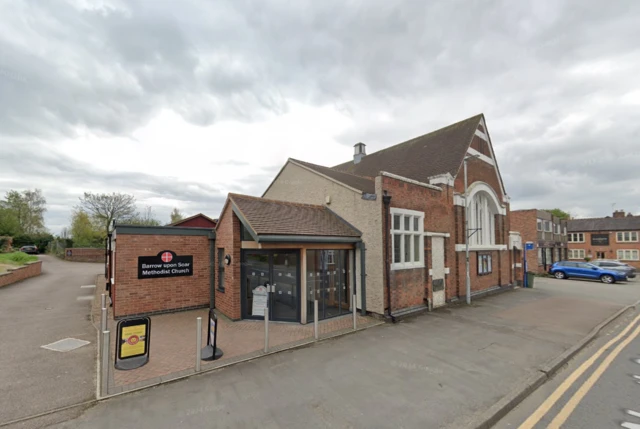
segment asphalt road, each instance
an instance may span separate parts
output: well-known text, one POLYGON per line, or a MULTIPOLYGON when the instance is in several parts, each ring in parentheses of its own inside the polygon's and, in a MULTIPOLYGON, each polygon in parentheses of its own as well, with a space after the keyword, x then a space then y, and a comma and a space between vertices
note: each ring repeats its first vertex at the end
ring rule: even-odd
MULTIPOLYGON (((43 273, 39 276, 0 289, 0 379, 0 424, 95 398, 96 350, 96 332, 89 319, 91 301, 82 297, 93 296, 95 289, 80 287, 94 284, 96 277, 103 269, 103 264, 65 262, 53 257, 42 255, 43 273), (46 345, 65 338, 74 338, 91 342, 73 351, 63 353, 40 348, 46 345)), ((20 425, 20 428, 38 427, 55 422, 64 417, 70 418, 81 409, 55 417, 20 425)))
POLYGON ((88 410, 76 419, 54 426, 58 429, 95 428, 270 428, 461 428, 473 426, 475 420, 523 379, 539 372, 539 368, 583 338, 593 327, 624 306, 640 299, 640 284, 605 285, 597 282, 563 281, 552 279, 538 279, 534 289, 520 289, 476 301, 471 307, 461 306, 439 310, 395 325, 388 324, 305 348, 281 353, 181 381, 107 400, 88 410))
POLYGON ((640 429, 640 312, 630 312, 572 360, 565 369, 544 385, 498 423, 495 429, 513 429, 564 428, 568 429, 595 428, 615 428, 640 429))

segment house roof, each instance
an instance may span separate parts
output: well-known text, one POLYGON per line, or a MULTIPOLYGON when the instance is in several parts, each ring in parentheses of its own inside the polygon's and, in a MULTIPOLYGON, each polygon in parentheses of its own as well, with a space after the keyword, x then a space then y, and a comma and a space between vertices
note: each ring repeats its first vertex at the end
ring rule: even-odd
POLYGON ((606 231, 640 231, 640 216, 631 216, 629 217, 615 218, 611 217, 580 219, 567 220, 567 231, 570 232, 606 231))
POLYGON ((359 176, 373 178, 383 171, 416 180, 427 184, 430 177, 448 173, 456 177, 483 115, 480 114, 467 119, 410 140, 364 156, 357 165, 352 161, 337 165, 331 169, 359 176))
POLYGON ((342 237, 349 237, 356 238, 361 237, 362 233, 354 227, 325 206, 295 203, 267 199, 237 194, 229 194, 229 199, 238 213, 246 227, 251 229, 257 235, 286 235, 309 236, 342 237))
POLYGON ((375 183, 373 179, 371 179, 340 171, 331 168, 294 159, 289 159, 293 162, 302 166, 306 167, 331 178, 346 185, 366 193, 375 194, 375 183))
POLYGON ((173 223, 168 224, 167 226, 176 226, 180 225, 185 222, 199 217, 203 218, 215 224, 217 223, 217 219, 213 219, 201 213, 198 213, 198 214, 185 218, 173 223))

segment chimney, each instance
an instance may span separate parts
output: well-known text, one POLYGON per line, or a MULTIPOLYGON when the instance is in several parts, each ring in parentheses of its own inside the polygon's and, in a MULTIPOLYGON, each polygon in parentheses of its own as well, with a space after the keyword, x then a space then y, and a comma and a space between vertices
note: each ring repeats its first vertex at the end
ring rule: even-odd
POLYGON ((354 164, 358 164, 365 155, 366 157, 366 145, 360 142, 354 145, 354 164))
POLYGON ((625 216, 625 211, 623 210, 615 210, 613 214, 613 218, 624 218, 625 216))

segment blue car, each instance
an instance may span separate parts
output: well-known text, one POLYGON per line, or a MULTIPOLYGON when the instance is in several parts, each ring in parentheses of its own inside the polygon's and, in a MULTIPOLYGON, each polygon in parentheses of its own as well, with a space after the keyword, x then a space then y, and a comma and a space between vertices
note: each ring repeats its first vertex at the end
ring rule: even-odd
POLYGON ((614 283, 617 281, 626 281, 627 277, 625 272, 608 269, 604 267, 600 267, 590 263, 573 261, 560 261, 553 264, 549 269, 549 273, 559 279, 566 279, 571 277, 598 280, 608 284, 614 283))

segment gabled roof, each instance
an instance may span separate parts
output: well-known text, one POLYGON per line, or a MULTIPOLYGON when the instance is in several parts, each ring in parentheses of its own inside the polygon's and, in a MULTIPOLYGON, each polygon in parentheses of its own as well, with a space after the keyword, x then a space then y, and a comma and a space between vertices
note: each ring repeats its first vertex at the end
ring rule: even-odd
POLYGON ((567 222, 567 232, 574 232, 605 231, 640 231, 640 216, 633 216, 629 217, 615 218, 611 217, 599 218, 575 219, 569 220, 567 222))
POLYGON ((215 224, 217 223, 217 219, 213 219, 201 213, 198 213, 198 214, 185 218, 173 223, 168 224, 167 226, 177 226, 182 224, 183 223, 199 217, 204 219, 215 224))
POLYGON ((375 193, 375 180, 339 171, 331 168, 310 163, 294 159, 289 159, 294 163, 306 167, 331 178, 346 185, 363 192, 372 194, 375 193))
POLYGON ((448 173, 456 177, 483 115, 480 114, 424 135, 364 156, 358 164, 351 161, 335 166, 333 170, 371 178, 376 177, 381 170, 425 183, 429 183, 429 178, 438 175, 448 173))
POLYGON ((358 238, 362 235, 360 231, 341 218, 328 208, 324 206, 295 203, 267 199, 237 194, 229 194, 228 200, 233 204, 234 210, 245 226, 258 236, 265 235, 309 236, 342 237, 358 238))

